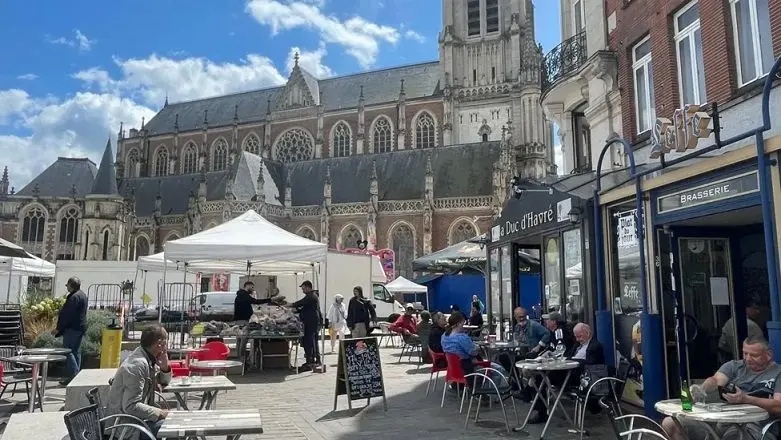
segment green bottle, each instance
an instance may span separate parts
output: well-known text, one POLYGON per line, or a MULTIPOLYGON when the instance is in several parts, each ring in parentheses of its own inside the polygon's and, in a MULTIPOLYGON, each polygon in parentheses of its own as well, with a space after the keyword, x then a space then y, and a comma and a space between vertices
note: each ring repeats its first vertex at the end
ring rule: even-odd
POLYGON ((689 412, 692 411, 693 405, 693 401, 689 387, 689 384, 687 380, 682 381, 681 389, 680 398, 683 411, 689 412))

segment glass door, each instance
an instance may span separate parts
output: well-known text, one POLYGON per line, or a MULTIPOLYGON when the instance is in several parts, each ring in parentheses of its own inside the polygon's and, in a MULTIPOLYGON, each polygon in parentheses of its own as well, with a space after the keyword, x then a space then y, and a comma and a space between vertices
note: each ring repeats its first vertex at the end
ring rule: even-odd
POLYGON ((719 340, 726 324, 734 325, 730 319, 733 313, 731 260, 729 240, 725 238, 697 237, 679 237, 678 241, 680 285, 683 313, 692 321, 694 325, 686 325, 686 358, 689 381, 697 382, 711 376, 719 367, 723 359, 712 354, 719 352, 719 340))

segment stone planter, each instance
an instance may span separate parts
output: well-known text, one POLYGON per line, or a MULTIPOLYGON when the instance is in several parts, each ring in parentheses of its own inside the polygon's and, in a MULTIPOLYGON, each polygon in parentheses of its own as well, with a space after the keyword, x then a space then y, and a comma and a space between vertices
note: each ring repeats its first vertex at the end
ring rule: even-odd
POLYGON ((100 355, 83 355, 82 360, 81 369, 100 369, 100 355))

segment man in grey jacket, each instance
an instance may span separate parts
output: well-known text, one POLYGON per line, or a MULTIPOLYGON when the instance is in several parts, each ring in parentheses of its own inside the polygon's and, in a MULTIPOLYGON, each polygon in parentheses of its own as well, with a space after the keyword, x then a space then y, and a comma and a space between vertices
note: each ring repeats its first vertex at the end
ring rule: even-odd
POLYGON ((135 416, 147 422, 151 431, 156 435, 169 411, 154 406, 155 392, 158 384, 167 385, 171 380, 171 372, 166 345, 168 335, 165 329, 158 325, 145 329, 142 333, 140 341, 141 346, 132 352, 119 367, 114 377, 111 381, 106 410, 108 415, 119 414, 127 414, 135 416))

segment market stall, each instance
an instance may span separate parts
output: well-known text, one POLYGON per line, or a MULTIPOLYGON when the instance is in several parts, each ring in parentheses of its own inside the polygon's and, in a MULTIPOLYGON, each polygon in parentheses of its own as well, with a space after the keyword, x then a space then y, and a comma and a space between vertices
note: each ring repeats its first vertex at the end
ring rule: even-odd
POLYGON ((418 294, 422 294, 426 300, 425 304, 425 308, 428 308, 429 303, 428 296, 428 289, 426 286, 418 284, 403 277, 400 276, 393 281, 385 285, 386 289, 393 294, 414 294, 415 300, 412 302, 418 303, 418 294))
MULTIPOLYGON (((23 277, 33 276, 42 277, 54 277, 55 273, 55 265, 35 256, 25 252, 24 257, 12 256, 0 256, 0 277, 7 277, 7 288, 5 304, 11 303, 11 294, 13 290, 17 290, 17 297, 16 295, 17 302, 21 302, 26 284, 23 280, 23 277), (17 280, 16 285, 16 289, 13 288, 12 280, 17 280)), ((4 240, 0 239, 3 246, 16 246, 4 240)))

